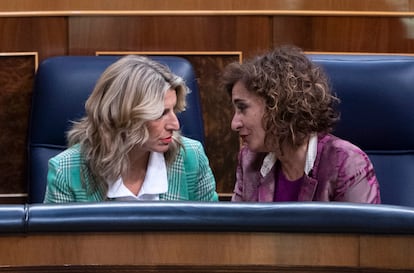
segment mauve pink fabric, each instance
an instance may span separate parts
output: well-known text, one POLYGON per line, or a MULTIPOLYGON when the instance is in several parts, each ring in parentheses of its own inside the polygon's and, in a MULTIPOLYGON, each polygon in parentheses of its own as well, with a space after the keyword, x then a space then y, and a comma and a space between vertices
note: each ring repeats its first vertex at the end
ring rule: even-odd
MULTIPOLYGON (((380 197, 379 184, 376 178, 373 166, 367 155, 359 148, 351 143, 330 134, 318 136, 317 155, 313 168, 309 175, 305 175, 303 183, 299 193, 298 201, 335 201, 365 203, 380 203, 380 197)), ((275 185, 276 173, 275 169, 277 164, 274 165, 269 173, 264 178, 260 173, 260 168, 266 153, 255 153, 248 150, 247 147, 243 147, 239 154, 239 161, 236 172, 236 183, 232 200, 236 202, 273 202, 275 185)))

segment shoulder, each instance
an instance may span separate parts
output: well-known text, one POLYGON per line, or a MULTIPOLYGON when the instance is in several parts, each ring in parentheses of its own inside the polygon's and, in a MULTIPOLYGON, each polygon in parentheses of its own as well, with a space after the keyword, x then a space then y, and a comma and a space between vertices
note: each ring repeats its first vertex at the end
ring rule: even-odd
POLYGON ((333 163, 336 167, 345 166, 352 166, 356 168, 362 168, 367 165, 372 165, 368 156, 361 148, 354 144, 348 141, 335 136, 330 134, 326 135, 318 138, 318 153, 319 161, 327 165, 332 165, 333 163))
POLYGON ((197 168, 201 165, 208 164, 209 162, 203 146, 198 140, 190 139, 192 138, 182 137, 181 140, 182 147, 181 147, 174 164, 182 164, 188 169, 197 168))
POLYGON ((200 141, 186 137, 182 136, 181 138, 181 142, 184 148, 185 149, 189 149, 194 150, 203 149, 203 146, 200 141))
POLYGON ((205 155, 205 153, 203 145, 197 140, 185 137, 181 137, 181 142, 182 146, 180 150, 180 156, 182 156, 185 158, 191 158, 196 159, 200 157, 205 155))
POLYGON ((360 154, 365 154, 360 147, 348 141, 338 137, 330 134, 325 134, 327 135, 319 136, 318 139, 318 152, 325 151, 334 152, 346 155, 360 154))
POLYGON ((78 166, 82 164, 82 158, 80 150, 80 146, 78 144, 72 146, 60 153, 50 159, 50 163, 56 165, 63 167, 78 166))

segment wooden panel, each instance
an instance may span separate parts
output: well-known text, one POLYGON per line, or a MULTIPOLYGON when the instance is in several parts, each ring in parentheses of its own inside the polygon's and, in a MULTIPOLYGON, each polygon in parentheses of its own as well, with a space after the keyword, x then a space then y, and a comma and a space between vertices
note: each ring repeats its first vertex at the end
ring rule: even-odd
POLYGON ((153 232, 117 233, 54 233, 50 234, 2 235, 0 239, 0 257, 1 263, 0 272, 61 272, 69 270, 73 272, 246 272, 366 272, 374 273, 389 272, 414 272, 414 265, 412 260, 414 237, 410 235, 313 234, 291 233, 196 232, 153 232))
POLYGON ((414 26, 409 24, 413 22, 413 19, 407 19, 387 17, 305 17, 274 17, 274 27, 273 40, 275 45, 287 42, 296 44, 306 50, 321 51, 353 52, 388 53, 414 53, 414 26))
POLYGON ((271 42, 271 19, 265 16, 261 17, 252 16, 238 17, 231 17, 219 16, 215 17, 205 16, 163 16, 159 17, 143 16, 139 17, 75 17, 69 18, 69 55, 93 55, 95 51, 242 51, 245 55, 253 54, 258 50, 268 47, 271 42))
POLYGON ((36 266, 45 265, 62 265, 66 264, 77 265, 197 265, 257 265, 300 266, 340 266, 357 267, 359 262, 358 235, 294 234, 266 233, 223 233, 219 232, 209 233, 198 233, 148 232, 146 233, 116 233, 98 234, 94 233, 80 234, 58 234, 40 235, 42 234, 4 236, 0 237, 0 259, 4 265, 36 266))
POLYGON ((273 32, 272 36, 273 40, 273 46, 278 46, 284 44, 293 44, 300 47, 305 49, 312 46, 312 17, 294 16, 274 16, 273 19, 273 32))
POLYGON ((0 1, 0 10, 5 11, 62 11, 67 10, 71 11, 88 10, 289 10, 306 11, 313 10, 350 11, 406 11, 413 10, 412 0, 395 0, 391 1, 381 0, 313 0, 299 0, 295 1, 287 0, 246 0, 242 1, 238 0, 206 0, 202 1, 182 0, 160 0, 156 1, 136 0, 119 0, 115 1, 95 0, 90 0, 86 1, 80 0, 56 0, 52 1, 46 0, 39 0, 35 1, 29 0, 22 0, 18 1, 0 1))
POLYGON ((52 55, 61 55, 66 53, 67 33, 66 18, 50 18, 0 18, 0 31, 1 35, 0 44, 0 71, 1 75, 0 82, 0 109, 1 129, 0 146, 2 156, 0 160, 0 203, 24 203, 27 197, 26 166, 26 141, 31 99, 31 94, 35 70, 39 58, 41 60, 52 55), (16 52, 11 54, 16 56, 6 56, 5 52, 16 52), (22 52, 37 52, 25 56, 22 52))
POLYGON ((311 272, 332 273, 336 272, 395 273, 414 273, 413 254, 414 237, 410 235, 395 235, 321 234, 254 232, 159 232, 105 233, 70 233, 32 234, 17 235, 9 234, 0 236, 0 272, 143 272, 285 272, 300 273, 311 272))
MULTIPOLYGON (((313 42, 312 46, 314 50, 354 52, 370 52, 399 53, 414 53, 414 37, 409 37, 408 32, 410 29, 400 18, 386 18, 372 17, 368 18, 352 17, 315 17, 312 21, 313 42)), ((411 25, 411 32, 414 29, 411 25)))
POLYGON ((0 55, 0 109, 3 109, 0 113, 0 153, 2 156, 0 158, 0 198, 4 197, 8 198, 7 194, 18 193, 17 197, 20 197, 27 192, 25 172, 26 168, 26 137, 32 89, 35 71, 37 67, 37 53, 4 53, 0 55))
POLYGON ((361 241, 360 245, 361 251, 361 266, 366 267, 371 267, 375 266, 383 268, 392 268, 403 269, 407 268, 414 269, 414 240, 407 240, 407 237, 401 236, 395 236, 385 235, 383 236, 361 236, 361 241))
POLYGON ((0 31, 1 35, 0 44, 0 52, 17 52, 21 51, 26 52, 38 52, 39 60, 55 55, 65 55, 67 51, 67 19, 62 17, 36 18, 24 17, 22 18, 0 18, 0 31))
POLYGON ((368 268, 360 268, 321 266, 266 266, 256 265, 248 266, 244 265, 240 266, 229 266, 223 265, 219 266, 213 265, 200 266, 194 265, 159 265, 153 266, 139 265, 135 266, 117 265, 106 266, 100 265, 89 265, 85 266, 67 265, 60 266, 47 266, 5 267, 0 267, 0 272, 5 273, 56 273, 60 272, 83 273, 141 273, 186 273, 184 272, 193 273, 267 273, 271 272, 278 273, 361 273, 412 273, 414 270, 408 270, 368 268))

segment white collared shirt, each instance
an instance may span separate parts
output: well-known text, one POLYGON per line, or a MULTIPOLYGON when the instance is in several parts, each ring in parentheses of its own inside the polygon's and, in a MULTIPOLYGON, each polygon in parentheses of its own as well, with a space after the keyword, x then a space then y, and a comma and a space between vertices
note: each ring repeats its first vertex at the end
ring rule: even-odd
POLYGON ((318 139, 317 134, 312 134, 309 140, 308 144, 308 148, 306 156, 305 166, 304 171, 306 175, 309 175, 309 173, 312 169, 314 165, 316 158, 317 153, 317 149, 318 139))
POLYGON ((163 153, 151 152, 150 155, 147 169, 144 181, 138 195, 134 195, 124 184, 122 178, 119 179, 112 183, 108 183, 108 189, 107 196, 109 199, 113 199, 117 201, 132 201, 137 200, 148 201, 159 200, 159 195, 168 191, 168 187, 167 172, 166 165, 163 153))
MULTIPOLYGON (((313 168, 317 153, 317 145, 318 141, 317 136, 316 134, 312 134, 309 140, 308 145, 304 170, 304 171, 307 176, 312 169, 313 168)), ((260 170, 261 174, 263 177, 267 175, 275 163, 277 159, 274 153, 270 152, 264 158, 262 166, 260 170)))

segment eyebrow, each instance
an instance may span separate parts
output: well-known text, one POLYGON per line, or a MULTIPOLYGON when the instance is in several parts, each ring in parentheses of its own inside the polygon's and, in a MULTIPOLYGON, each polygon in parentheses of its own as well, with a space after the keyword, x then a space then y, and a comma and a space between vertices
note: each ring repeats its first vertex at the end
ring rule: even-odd
POLYGON ((233 103, 244 103, 247 101, 244 99, 238 99, 240 98, 233 100, 233 103))

